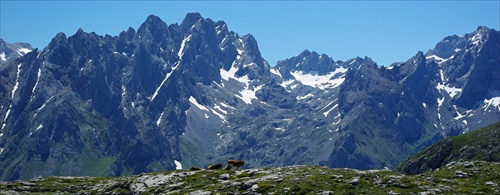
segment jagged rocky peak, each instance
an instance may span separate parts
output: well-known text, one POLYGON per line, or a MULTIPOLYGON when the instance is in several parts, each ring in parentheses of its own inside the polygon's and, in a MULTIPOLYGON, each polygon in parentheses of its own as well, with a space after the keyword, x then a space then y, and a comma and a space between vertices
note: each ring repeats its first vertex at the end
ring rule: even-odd
POLYGON ((358 70, 360 69, 369 67, 370 68, 378 68, 378 67, 377 63, 373 61, 370 57, 366 56, 364 58, 358 57, 350 59, 344 62, 341 62, 340 66, 354 70, 358 70))
POLYGON ((456 53, 459 50, 464 47, 465 47, 466 41, 464 37, 460 37, 456 35, 452 35, 454 36, 448 36, 438 43, 436 45, 434 49, 427 52, 425 56, 429 57, 434 55, 438 57, 443 58, 445 59, 450 57, 456 53))
POLYGON ((477 50, 477 47, 484 45, 484 43, 493 38, 498 36, 498 31, 489 28, 484 26, 479 26, 474 32, 466 34, 462 36, 454 35, 446 37, 435 46, 434 49, 428 51, 425 55, 427 58, 431 58, 435 60, 439 63, 451 58, 459 52, 466 50, 467 51, 472 49, 477 50))
POLYGON ((32 46, 28 43, 24 43, 20 42, 10 44, 5 41, 1 38, 0 39, 0 66, 3 64, 14 60, 25 55, 33 50, 32 46))
POLYGON ((188 31, 191 28, 199 21, 204 19, 203 18, 200 13, 196 12, 192 12, 194 13, 188 13, 182 22, 180 26, 180 27, 183 31, 184 32, 188 31))
POLYGON ((338 63, 334 62, 332 58, 325 54, 321 54, 321 55, 314 51, 310 51, 306 49, 298 55, 284 60, 278 61, 276 67, 281 73, 285 79, 289 79, 286 75, 290 72, 300 71, 300 72, 309 74, 320 75, 325 75, 334 71, 340 67, 338 63))
POLYGON ((144 34, 148 32, 154 34, 157 32, 161 32, 168 33, 168 25, 157 16, 153 15, 149 15, 139 28, 138 31, 139 34, 144 34))

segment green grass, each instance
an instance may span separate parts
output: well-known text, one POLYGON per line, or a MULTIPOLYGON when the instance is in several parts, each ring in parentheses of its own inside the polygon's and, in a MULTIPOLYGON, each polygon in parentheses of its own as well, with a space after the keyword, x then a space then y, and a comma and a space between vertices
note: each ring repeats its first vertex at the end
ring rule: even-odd
MULTIPOLYGON (((252 170, 233 171, 217 170, 207 170, 191 172, 187 177, 184 173, 189 171, 173 171, 158 173, 149 173, 142 176, 155 176, 170 175, 173 182, 148 187, 142 194, 160 194, 164 193, 185 194, 200 190, 209 191, 215 194, 245 193, 249 190, 240 188, 241 184, 253 180, 254 192, 264 194, 315 194, 322 191, 330 191, 334 194, 386 194, 391 191, 406 194, 416 194, 434 189, 440 190, 437 194, 478 193, 495 194, 500 192, 500 186, 485 185, 486 182, 495 182, 499 185, 500 177, 500 164, 491 163, 477 160, 474 168, 464 168, 462 164, 419 175, 404 175, 388 170, 384 170, 373 172, 348 169, 333 169, 316 166, 298 166, 252 170), (455 172, 460 171, 467 173, 469 177, 457 178, 455 172), (218 179, 221 174, 229 174, 230 178, 226 180, 218 179), (352 182, 355 178, 359 182, 352 182)), ((26 181, 34 184, 32 192, 42 194, 51 194, 56 193, 71 194, 83 191, 94 194, 129 193, 138 193, 131 190, 130 184, 137 180, 139 176, 115 177, 114 178, 96 177, 76 177, 72 178, 58 177, 50 177, 39 180, 26 181)), ((0 182, 0 194, 10 190, 15 190, 24 185, 20 180, 13 182, 0 182)))
POLYGON ((454 137, 450 137, 440 141, 432 146, 425 149, 416 155, 411 157, 396 167, 396 170, 404 172, 409 171, 410 167, 427 167, 424 171, 431 170, 430 163, 432 163, 438 159, 443 162, 438 166, 443 166, 453 161, 466 160, 479 160, 496 162, 500 162, 500 122, 495 124, 485 127, 469 133, 459 135, 454 137))

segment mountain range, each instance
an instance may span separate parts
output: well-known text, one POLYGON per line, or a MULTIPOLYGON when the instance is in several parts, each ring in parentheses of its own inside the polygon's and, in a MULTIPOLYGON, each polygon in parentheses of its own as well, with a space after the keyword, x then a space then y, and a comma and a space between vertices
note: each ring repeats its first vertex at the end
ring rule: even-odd
MULTIPOLYGON (((105 175, 115 176, 187 168, 193 166, 203 167, 230 159, 242 159, 248 168, 304 164, 363 169, 394 167, 408 157, 446 137, 456 135, 500 121, 500 82, 499 31, 485 27, 479 27, 471 33, 446 37, 427 53, 419 52, 405 62, 397 62, 390 66, 380 66, 368 57, 335 61, 327 55, 306 50, 296 56, 283 60, 272 66, 261 56, 256 39, 250 34, 242 36, 230 30, 225 22, 204 18, 198 13, 189 13, 181 23, 168 25, 157 16, 151 15, 137 30, 130 28, 116 36, 103 36, 78 30, 74 35, 68 37, 63 33, 58 33, 43 50, 32 49, 26 45, 9 51, 22 51, 19 56, 5 57, 0 68, 0 180, 26 179, 52 175, 92 176, 105 175)), ((6 56, 8 50, 0 50, 6 56)))

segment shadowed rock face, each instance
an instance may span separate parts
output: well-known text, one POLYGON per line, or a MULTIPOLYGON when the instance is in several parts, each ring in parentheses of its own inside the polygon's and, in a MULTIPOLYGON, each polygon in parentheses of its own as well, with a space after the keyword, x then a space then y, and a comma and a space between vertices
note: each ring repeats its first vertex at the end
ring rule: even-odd
POLYGON ((406 158, 444 137, 461 133, 496 122, 500 116, 496 100, 499 96, 496 73, 498 67, 498 31, 484 27, 464 36, 447 38, 426 54, 419 52, 408 60, 390 67, 380 67, 368 57, 359 57, 344 61, 335 61, 326 55, 307 50, 296 56, 281 61, 272 68, 261 55, 256 39, 251 35, 240 36, 230 30, 224 21, 215 22, 196 13, 189 13, 181 24, 167 24, 155 16, 149 16, 137 30, 130 28, 116 36, 103 36, 81 30, 70 36, 59 32, 44 50, 35 50, 0 66, 0 177, 3 181, 53 175, 109 175, 113 176, 154 171, 171 170, 182 167, 205 167, 210 164, 225 162, 229 159, 243 159, 247 168, 303 164, 319 164, 331 167, 374 168, 393 167, 406 158))

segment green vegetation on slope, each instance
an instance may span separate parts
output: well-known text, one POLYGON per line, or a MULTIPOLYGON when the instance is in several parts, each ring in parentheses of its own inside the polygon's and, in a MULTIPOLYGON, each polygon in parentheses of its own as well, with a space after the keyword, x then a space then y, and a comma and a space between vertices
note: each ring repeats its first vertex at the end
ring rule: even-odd
POLYGON ((416 174, 439 168, 453 161, 468 160, 477 160, 493 162, 500 162, 500 122, 472 132, 453 137, 450 137, 440 141, 427 149, 401 163, 395 170, 408 174, 416 174))
POLYGON ((480 161, 472 162, 456 162, 442 169, 418 175, 404 175, 388 170, 374 170, 362 171, 351 169, 334 169, 316 166, 294 166, 274 168, 241 170, 235 171, 213 170, 191 171, 173 171, 112 178, 94 177, 51 177, 26 181, 0 182, 0 194, 10 194, 14 193, 29 194, 154 194, 188 194, 194 192, 201 194, 242 194, 246 193, 277 194, 386 194, 390 193, 417 194, 421 192, 429 194, 483 193, 491 194, 500 193, 500 164, 480 161))

